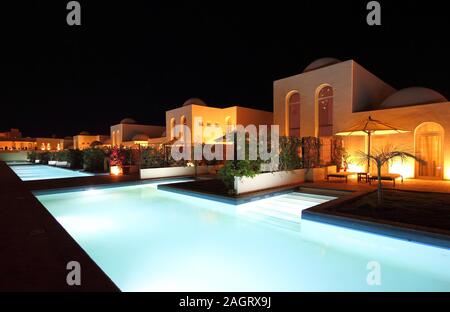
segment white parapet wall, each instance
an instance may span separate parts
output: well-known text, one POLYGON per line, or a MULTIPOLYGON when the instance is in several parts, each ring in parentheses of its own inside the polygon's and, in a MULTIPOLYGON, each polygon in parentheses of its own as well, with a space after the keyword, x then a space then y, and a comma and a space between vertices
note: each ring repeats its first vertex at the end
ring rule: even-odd
POLYGON ((287 171, 282 171, 278 172, 266 173, 259 174, 252 178, 248 177, 235 177, 234 182, 234 187, 236 194, 240 194, 262 190, 271 188, 291 185, 305 182, 305 169, 297 169, 299 170, 287 171))
MULTIPOLYGON (((162 168, 155 168, 141 169, 140 172, 141 179, 167 178, 171 177, 194 176, 195 174, 195 167, 166 167, 162 168)), ((208 173, 208 166, 197 166, 197 174, 199 175, 208 173)))
POLYGON ((27 158, 28 152, 26 151, 0 151, 0 159, 1 161, 10 162, 16 162, 27 161, 28 156, 27 158))

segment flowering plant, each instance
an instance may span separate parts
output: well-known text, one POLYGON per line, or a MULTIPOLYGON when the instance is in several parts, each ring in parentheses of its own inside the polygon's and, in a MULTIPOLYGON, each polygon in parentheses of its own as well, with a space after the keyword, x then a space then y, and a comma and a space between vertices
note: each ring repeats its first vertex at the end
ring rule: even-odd
POLYGON ((121 168, 124 164, 126 160, 126 156, 125 153, 123 153, 121 149, 117 147, 115 147, 111 150, 110 157, 110 165, 111 167, 116 166, 120 166, 121 168))

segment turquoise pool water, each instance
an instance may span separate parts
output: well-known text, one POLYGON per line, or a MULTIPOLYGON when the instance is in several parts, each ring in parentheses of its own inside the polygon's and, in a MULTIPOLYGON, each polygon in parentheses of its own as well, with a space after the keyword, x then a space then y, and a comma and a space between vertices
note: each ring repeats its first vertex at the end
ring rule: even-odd
POLYGON ((286 194, 256 202, 235 206, 157 190, 155 185, 144 185, 92 190, 36 196, 47 209, 116 284, 122 291, 450 291, 450 250, 443 249, 308 221, 300 221, 301 210, 333 198, 299 193, 286 194))
POLYGON ((53 179, 66 178, 81 177, 92 176, 92 174, 61 168, 53 167, 45 165, 10 165, 10 168, 18 175, 20 179, 24 181, 53 179))

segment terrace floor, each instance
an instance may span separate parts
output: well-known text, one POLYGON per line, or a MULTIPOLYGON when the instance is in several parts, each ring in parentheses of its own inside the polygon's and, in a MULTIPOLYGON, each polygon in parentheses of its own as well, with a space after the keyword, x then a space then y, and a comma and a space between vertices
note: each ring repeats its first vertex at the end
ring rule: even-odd
MULTIPOLYGON (((445 193, 450 193, 450 181, 434 180, 408 179, 405 179, 402 184, 398 179, 395 188, 392 182, 388 181, 383 181, 383 189, 392 189, 410 191, 424 192, 445 193)), ((345 183, 342 179, 342 181, 337 180, 316 182, 314 183, 306 183, 313 185, 317 187, 322 187, 326 188, 335 187, 341 189, 355 190, 364 189, 374 189, 378 188, 376 182, 374 182, 370 185, 367 183, 359 183, 354 179, 349 179, 348 183, 345 183)))
POLYGON ((307 219, 352 228, 359 228, 366 231, 444 247, 449 248, 450 244, 450 181, 445 181, 410 179, 405 179, 403 184, 399 180, 394 188, 392 181, 383 182, 383 201, 381 205, 377 205, 377 184, 358 183, 355 179, 347 183, 341 181, 309 183, 310 187, 356 190, 354 197, 314 207, 303 213, 303 217, 307 219))

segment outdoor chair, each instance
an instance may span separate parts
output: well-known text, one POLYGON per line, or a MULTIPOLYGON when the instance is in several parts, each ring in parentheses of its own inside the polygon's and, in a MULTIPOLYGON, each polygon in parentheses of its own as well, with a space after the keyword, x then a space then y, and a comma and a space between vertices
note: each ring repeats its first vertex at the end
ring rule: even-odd
POLYGON ((338 172, 334 173, 328 173, 326 178, 328 182, 331 179, 329 178, 334 178, 345 179, 345 182, 348 183, 348 177, 357 174, 353 172, 338 172))
MULTIPOLYGON (((395 188, 396 184, 396 179, 400 178, 402 184, 404 181, 404 179, 402 175, 400 174, 381 174, 381 176, 380 176, 382 181, 392 181, 395 188)), ((377 181, 378 179, 378 175, 371 175, 369 178, 369 184, 371 184, 371 181, 377 181)))

